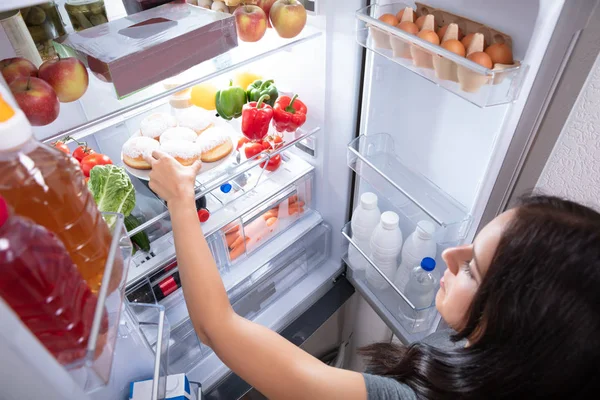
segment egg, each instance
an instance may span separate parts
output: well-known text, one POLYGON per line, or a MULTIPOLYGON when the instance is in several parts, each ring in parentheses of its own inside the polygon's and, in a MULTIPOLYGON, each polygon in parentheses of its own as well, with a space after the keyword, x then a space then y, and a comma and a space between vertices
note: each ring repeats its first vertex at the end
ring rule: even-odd
POLYGON ((408 33, 415 35, 417 35, 419 31, 416 24, 412 22, 408 21, 405 21, 398 24, 397 27, 402 30, 408 33))
POLYGON ((485 49, 485 53, 489 56, 494 64, 498 63, 501 64, 506 64, 510 65, 514 63, 513 56, 511 48, 507 45, 503 43, 494 43, 485 49))
POLYGON ((431 43, 437 45, 441 44, 440 43, 438 35, 433 31, 429 30, 422 30, 422 31, 418 33, 418 37, 431 43))
POLYGON ((484 52, 475 52, 466 57, 470 60, 486 68, 490 69, 494 66, 493 65, 492 61, 488 54, 484 52))
MULTIPOLYGON (((464 37, 461 41, 465 48, 466 49, 468 50, 470 44, 475 34, 476 33, 470 33, 465 36, 464 37)), ((486 45, 485 42, 485 38, 484 40, 484 49, 486 45)))
MULTIPOLYGON (((440 28, 438 32, 438 35, 441 41, 443 40, 444 36, 449 25, 450 24, 447 24, 440 28)), ((458 31, 458 40, 459 40, 463 39, 464 35, 462 30, 461 30, 459 26, 458 31)))
MULTIPOLYGON (((396 14, 397 21, 401 21, 405 11, 405 9, 404 9, 400 11, 396 14)), ((414 12, 413 14, 413 19, 414 17, 414 12)))
POLYGON ((419 17, 418 17, 416 21, 415 22, 419 30, 421 30, 422 29, 425 22, 426 16, 428 15, 423 15, 419 17))
POLYGON ((383 14, 383 15, 379 17, 379 20, 387 24, 394 26, 398 25, 398 21, 399 22, 395 15, 391 14, 383 14))
POLYGON ((450 39, 442 43, 442 47, 447 50, 452 52, 462 57, 464 57, 466 53, 466 51, 464 45, 458 40, 454 39, 450 39))

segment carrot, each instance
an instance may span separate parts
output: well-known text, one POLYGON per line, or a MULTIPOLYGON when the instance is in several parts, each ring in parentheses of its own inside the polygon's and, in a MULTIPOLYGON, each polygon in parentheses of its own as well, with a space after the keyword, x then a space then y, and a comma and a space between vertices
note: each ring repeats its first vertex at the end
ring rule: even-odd
POLYGON ((268 227, 270 227, 276 223, 277 222, 277 218, 275 217, 271 217, 273 218, 269 218, 266 222, 268 227))
POLYGON ((277 217, 278 215, 278 209, 272 209, 263 214, 263 218, 266 220, 269 220, 270 218, 277 217))
POLYGON ((240 225, 238 224, 234 225, 233 225, 230 227, 226 226, 225 228, 222 229, 226 232, 226 234, 236 233, 234 232, 239 232, 240 229, 240 225))
POLYGON ((229 248, 232 248, 233 243, 240 237, 240 234, 236 232, 231 232, 233 233, 227 233, 226 236, 226 241, 229 248))
POLYGON ((235 260, 245 253, 245 246, 238 246, 229 252, 230 259, 231 261, 235 260))
POLYGON ((288 200, 288 204, 290 205, 298 201, 298 195, 293 195, 291 196, 290 196, 288 200))
MULTIPOLYGON (((243 244, 244 242, 244 238, 240 235, 232 244, 230 247, 232 249, 234 249, 239 246, 243 244)), ((250 238, 246 238, 247 241, 250 238)))
POLYGON ((290 216, 300 212, 300 213, 304 211, 304 209, 300 206, 299 206, 293 205, 295 206, 291 206, 288 210, 288 215, 290 215, 290 216))

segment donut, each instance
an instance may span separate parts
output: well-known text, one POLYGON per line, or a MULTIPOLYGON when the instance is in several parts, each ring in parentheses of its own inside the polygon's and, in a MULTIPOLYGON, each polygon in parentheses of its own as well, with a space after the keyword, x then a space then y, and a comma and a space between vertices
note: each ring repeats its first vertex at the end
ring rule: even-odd
POLYGON ((162 133, 164 133, 168 128, 177 126, 177 122, 176 118, 168 114, 162 113, 155 113, 148 116, 141 121, 140 125, 140 129, 142 136, 149 137, 158 140, 162 133))
POLYGON ((173 139, 165 142, 160 145, 160 150, 170 155, 183 165, 186 166, 192 165, 196 161, 201 159, 201 153, 200 146, 193 142, 179 139, 173 139))
POLYGON ((146 170, 151 169, 151 165, 145 161, 144 156, 147 155, 151 155, 153 151, 159 149, 160 145, 159 142, 151 138, 142 136, 131 137, 122 147, 122 152, 123 162, 131 168, 146 170))
POLYGON ((214 125, 211 115, 207 112, 203 110, 196 107, 191 107, 182 112, 178 117, 178 123, 180 127, 186 127, 191 129, 199 135, 203 133, 206 130, 214 125))
POLYGON ((201 160, 204 162, 210 163, 218 161, 229 155, 233 150, 233 143, 229 134, 225 129, 218 127, 213 127, 206 130, 203 134, 198 137, 196 141, 201 151, 201 160))
POLYGON ((189 128, 183 127, 174 127, 166 130, 160 137, 159 142, 163 143, 167 142, 171 140, 183 140, 191 142, 195 141, 198 135, 194 131, 189 128))

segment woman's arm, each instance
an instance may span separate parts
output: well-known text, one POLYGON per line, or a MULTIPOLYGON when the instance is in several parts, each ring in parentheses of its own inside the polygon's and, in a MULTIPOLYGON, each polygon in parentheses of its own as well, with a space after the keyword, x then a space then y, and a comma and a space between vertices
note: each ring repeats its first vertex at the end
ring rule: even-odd
POLYGON ((171 217, 180 276, 189 313, 196 331, 201 340, 212 348, 220 359, 233 371, 267 397, 274 399, 334 399, 363 400, 367 398, 365 383, 361 374, 329 367, 269 329, 249 321, 237 315, 232 308, 216 265, 197 219, 194 198, 193 182, 201 164, 186 168, 180 165, 177 161, 161 152, 155 152, 151 161, 153 167, 150 177, 150 188, 167 201, 171 217))

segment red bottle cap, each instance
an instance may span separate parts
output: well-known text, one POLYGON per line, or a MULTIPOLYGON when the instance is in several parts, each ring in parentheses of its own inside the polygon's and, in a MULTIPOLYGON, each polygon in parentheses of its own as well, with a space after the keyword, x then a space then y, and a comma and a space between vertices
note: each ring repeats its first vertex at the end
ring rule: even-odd
POLYGON ((5 200, 1 195, 0 197, 0 227, 1 227, 5 224, 8 219, 10 215, 9 209, 7 204, 5 200))
POLYGON ((197 214, 200 222, 203 223, 207 221, 210 217, 210 213, 207 209, 201 208, 203 209, 198 210, 197 214))

